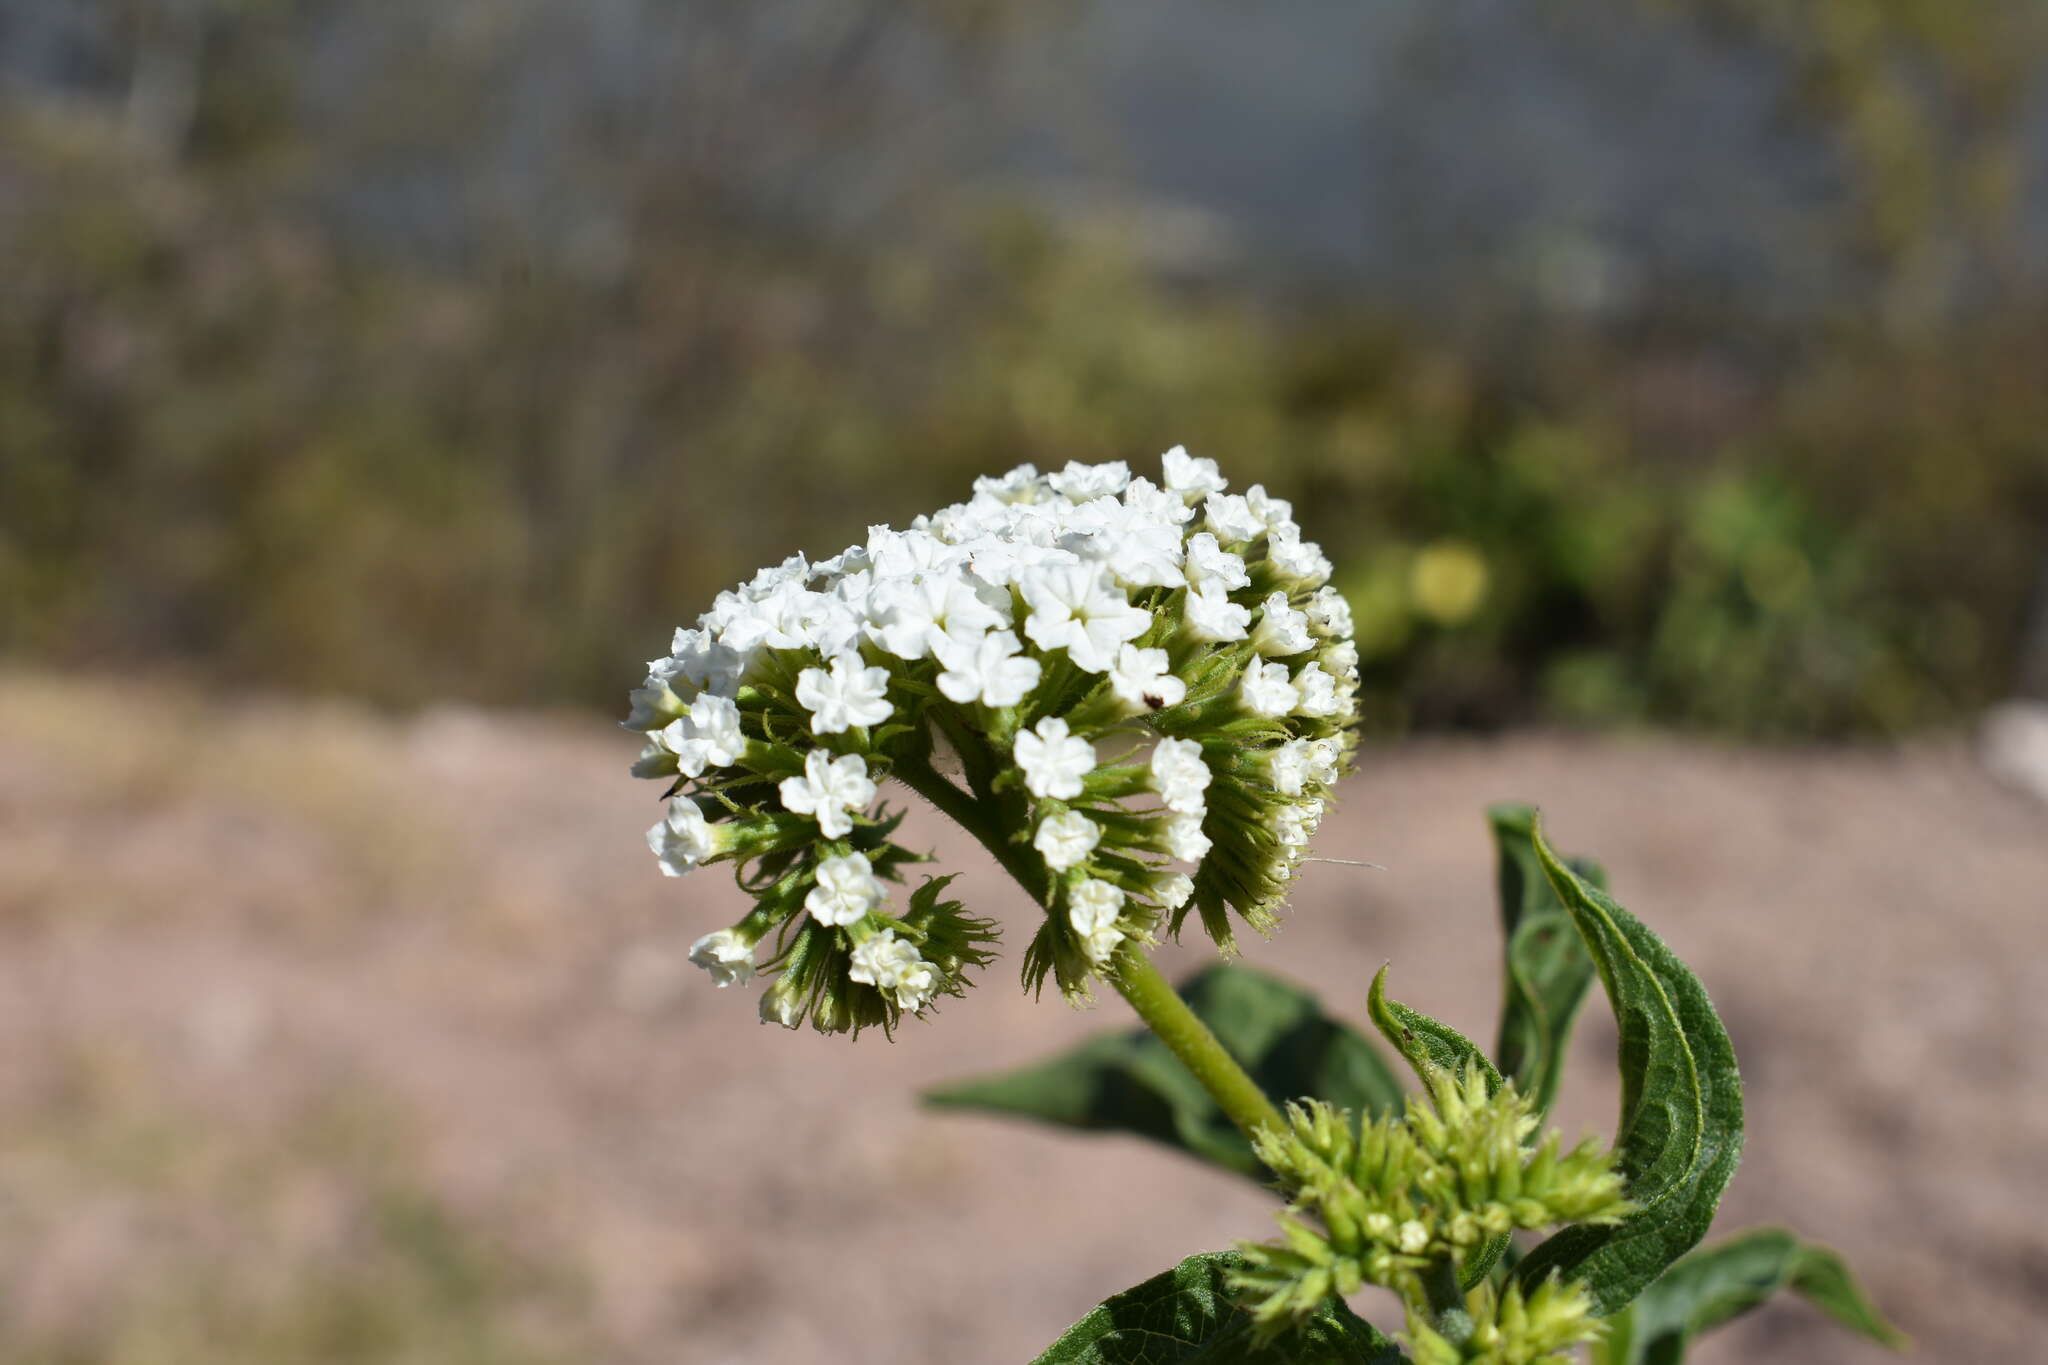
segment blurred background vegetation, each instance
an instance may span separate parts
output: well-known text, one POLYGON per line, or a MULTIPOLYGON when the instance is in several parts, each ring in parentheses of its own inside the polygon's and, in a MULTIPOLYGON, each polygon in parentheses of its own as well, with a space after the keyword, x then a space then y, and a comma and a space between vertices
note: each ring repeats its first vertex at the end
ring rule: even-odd
POLYGON ((1950 721, 2015 690, 2043 689, 2048 550, 2048 11, 2035 0, 1494 0, 1247 7, 1213 2, 469 0, 363 7, 331 0, 0 0, 0 642, 17 657, 115 673, 168 665, 210 680, 370 697, 618 705, 638 666, 721 587, 799 546, 823 554, 1020 461, 1150 459, 1177 442, 1293 499, 1356 603, 1376 729, 1650 721, 1758 737, 1883 735, 1950 721))

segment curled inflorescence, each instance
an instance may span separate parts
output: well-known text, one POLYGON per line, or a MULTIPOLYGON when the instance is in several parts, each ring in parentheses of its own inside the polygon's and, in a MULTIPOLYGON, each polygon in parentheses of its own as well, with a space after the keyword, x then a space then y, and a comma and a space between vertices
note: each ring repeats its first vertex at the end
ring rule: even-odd
POLYGON ((1303 539, 1288 504, 1257 487, 1232 495, 1212 462, 1174 449, 1157 484, 1117 463, 978 479, 972 497, 815 564, 798 555, 724 594, 652 664, 626 725, 648 737, 635 774, 671 780, 666 814, 648 839, 668 875, 731 858, 757 906, 742 922, 702 938, 691 955, 724 985, 772 970, 763 1017, 832 1031, 894 1021, 964 987, 964 971, 985 961, 993 927, 939 896, 944 881, 929 881, 896 912, 889 885, 915 857, 892 841, 899 817, 877 803, 881 782, 895 777, 973 830, 1047 910, 1023 964, 1029 986, 1050 975, 1071 995, 1164 921, 1176 933, 1190 912, 1229 951, 1232 912, 1265 933, 1352 750, 1358 673, 1349 611, 1317 546, 1303 539))

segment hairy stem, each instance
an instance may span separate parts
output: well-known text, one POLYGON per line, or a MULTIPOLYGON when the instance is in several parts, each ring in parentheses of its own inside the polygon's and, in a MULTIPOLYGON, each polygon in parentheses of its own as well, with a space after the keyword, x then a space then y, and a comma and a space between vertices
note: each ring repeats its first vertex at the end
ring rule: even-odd
MULTIPOLYGON (((1105 971, 1105 977, 1145 1023, 1189 1070, 1248 1139, 1261 1128, 1285 1126, 1274 1104, 1181 998, 1147 955, 1129 944, 1105 971)), ((1028 846, 1010 839, 988 803, 967 792, 938 772, 924 755, 896 762, 894 775, 974 836, 1040 906, 1048 902, 1050 886, 1044 865, 1028 846)))
POLYGON ((1434 1330, 1453 1344, 1461 1346, 1472 1337, 1476 1326, 1466 1305, 1465 1295, 1460 1286, 1457 1268, 1447 1256, 1437 1261, 1422 1273, 1422 1283, 1432 1317, 1434 1330))

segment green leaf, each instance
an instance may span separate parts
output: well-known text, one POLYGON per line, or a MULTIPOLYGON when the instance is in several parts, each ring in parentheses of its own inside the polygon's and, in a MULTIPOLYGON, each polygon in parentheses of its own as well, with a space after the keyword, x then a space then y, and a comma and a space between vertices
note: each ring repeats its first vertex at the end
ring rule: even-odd
POLYGON ((1614 1011, 1618 1030, 1622 1099, 1616 1146, 1618 1162, 1637 1210, 1615 1226, 1566 1228, 1532 1250, 1516 1271, 1526 1290, 1553 1272, 1587 1281, 1598 1312, 1612 1314, 1631 1300, 1704 1236, 1740 1156, 1743 1132, 1741 1086, 1731 1043, 1700 982, 1659 939, 1617 903, 1565 866, 1543 840, 1539 825, 1531 837, 1543 870, 1587 945, 1614 1011))
MULTIPOLYGON (((939 1106, 990 1111, 1082 1129, 1136 1133, 1257 1180, 1268 1178, 1242 1135, 1190 1073, 1152 1033, 1142 1028, 1130 1033, 1099 1035, 1051 1060, 1005 1073, 951 1084, 926 1093, 926 1102, 939 1106)), ((1221 965, 1205 970, 1179 987, 1182 997, 1275 1102, 1313 1096, 1363 1115, 1397 1110, 1403 1101, 1401 1086, 1373 1045, 1352 1028, 1323 1014, 1313 996, 1277 978, 1239 966, 1221 965)))
POLYGON ((1251 1315, 1233 1305, 1226 1281, 1239 1259, 1235 1253, 1201 1253, 1105 1301, 1079 1320, 1033 1363, 1037 1365, 1235 1365, 1239 1362, 1271 1361, 1273 1365, 1395 1365, 1406 1360, 1392 1342, 1353 1312, 1339 1298, 1331 1297, 1299 1328, 1262 1349, 1254 1344, 1251 1315))
POLYGON ((1754 1309, 1785 1288, 1800 1293, 1843 1326, 1887 1347, 1902 1349, 1907 1339, 1888 1323, 1863 1294, 1840 1257, 1825 1247, 1803 1242, 1781 1228, 1757 1228, 1683 1257, 1637 1298, 1627 1311, 1611 1320, 1614 1329, 1601 1348, 1601 1365, 1680 1365, 1691 1338, 1754 1309))
POLYGON ((1426 1086, 1440 1070, 1460 1075, 1468 1062, 1477 1062, 1487 1077, 1489 1095, 1497 1092, 1502 1081, 1501 1073, 1471 1041, 1454 1029, 1385 996, 1384 984, 1389 968, 1384 965, 1376 975, 1369 990, 1368 1012, 1377 1028, 1406 1060, 1426 1086))
MULTIPOLYGON (((1498 1070, 1475 1045, 1454 1029, 1399 1002, 1387 999, 1384 986, 1389 967, 1384 964, 1373 980, 1368 997, 1368 1012, 1374 1023, 1427 1086, 1438 1070, 1461 1075, 1468 1063, 1476 1062, 1487 1078, 1488 1095, 1496 1093, 1504 1080, 1498 1070)), ((1460 1286, 1468 1290, 1483 1280, 1511 1246, 1511 1237, 1504 1235, 1489 1240, 1460 1264, 1460 1286)))
MULTIPOLYGON (((1503 804, 1490 807, 1488 816, 1496 847, 1500 906, 1504 936, 1504 999, 1495 1057, 1502 1071, 1515 1080, 1518 1090, 1536 1100, 1541 1112, 1549 1111, 1560 1084, 1570 1031, 1595 975, 1594 965, 1562 902, 1543 871, 1534 846, 1535 810, 1525 804, 1503 804)), ((1606 890, 1605 872, 1592 860, 1570 859, 1567 864, 1588 884, 1606 890)))

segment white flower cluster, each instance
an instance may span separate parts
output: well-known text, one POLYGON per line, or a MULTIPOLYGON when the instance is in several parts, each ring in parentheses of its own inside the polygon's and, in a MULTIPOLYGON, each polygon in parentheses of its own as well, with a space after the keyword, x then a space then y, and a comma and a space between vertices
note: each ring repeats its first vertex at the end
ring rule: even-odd
POLYGON ((1159 483, 1116 463, 978 479, 971 500, 916 519, 905 531, 873 526, 865 542, 815 565, 798 555, 724 594, 652 664, 626 724, 648 737, 636 774, 674 779, 667 817, 648 833, 664 872, 677 876, 708 860, 740 858, 761 904, 743 923, 701 942, 692 956, 726 984, 752 974, 754 945, 773 930, 778 946, 764 969, 810 974, 763 1011, 787 1023, 810 1008, 819 1027, 888 1021, 959 989, 959 967, 980 960, 956 907, 928 906, 924 924, 891 913, 885 880, 908 855, 888 841, 894 822, 875 806, 879 782, 893 775, 958 814, 967 808, 1007 837, 1026 830, 1043 865, 1049 918, 1030 959, 1072 990, 1170 912, 1175 929, 1190 909, 1227 945, 1227 908, 1265 929, 1350 750, 1358 673, 1349 613, 1318 547, 1303 539, 1288 504, 1257 488, 1230 494, 1213 461, 1167 451, 1159 483), (967 788, 936 775, 950 750, 967 788))

